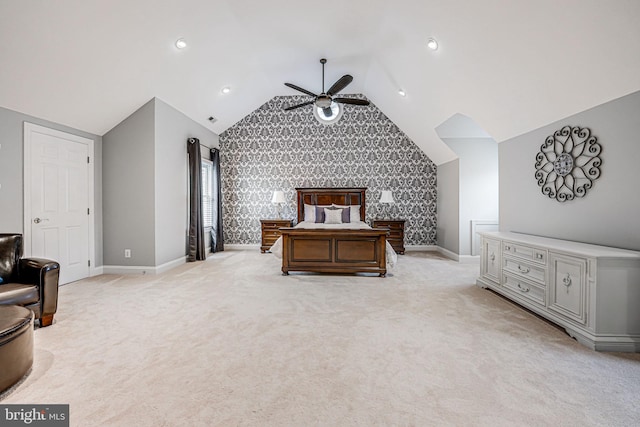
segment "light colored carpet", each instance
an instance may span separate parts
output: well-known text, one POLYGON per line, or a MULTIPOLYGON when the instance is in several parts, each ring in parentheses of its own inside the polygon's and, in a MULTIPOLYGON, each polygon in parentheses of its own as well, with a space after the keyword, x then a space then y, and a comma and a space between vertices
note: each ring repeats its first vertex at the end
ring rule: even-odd
POLYGON ((494 294, 474 286, 478 266, 455 263, 432 254, 411 252, 399 258, 396 270, 388 278, 298 274, 283 278, 278 258, 255 251, 229 251, 211 256, 208 261, 185 265, 158 276, 100 276, 61 287, 58 313, 53 326, 35 330, 35 364, 27 379, 3 399, 3 403, 69 403, 73 426, 438 426, 442 425, 515 426, 640 426, 640 354, 597 353, 581 346, 559 329, 494 294))

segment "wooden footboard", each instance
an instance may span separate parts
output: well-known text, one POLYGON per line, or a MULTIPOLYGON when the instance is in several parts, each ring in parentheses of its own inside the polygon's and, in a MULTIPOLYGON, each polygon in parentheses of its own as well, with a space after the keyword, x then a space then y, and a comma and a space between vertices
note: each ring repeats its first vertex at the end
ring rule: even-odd
POLYGON ((342 230, 287 228, 281 228, 283 248, 282 269, 283 275, 288 275, 290 271, 300 271, 326 273, 355 273, 362 272, 379 274, 383 278, 386 274, 386 237, 388 230, 382 229, 342 230))

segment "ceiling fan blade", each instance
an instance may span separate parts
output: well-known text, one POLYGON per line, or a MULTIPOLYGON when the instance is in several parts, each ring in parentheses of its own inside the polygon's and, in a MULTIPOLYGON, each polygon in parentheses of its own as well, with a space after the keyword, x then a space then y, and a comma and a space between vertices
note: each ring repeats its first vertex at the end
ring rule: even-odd
POLYGON ((347 75, 342 76, 339 80, 335 82, 327 92, 327 95, 332 96, 337 93, 341 91, 354 80, 352 76, 347 74, 347 75))
POLYGON ((358 99, 354 98, 333 98, 333 101, 338 103, 347 104, 358 105, 367 106, 371 103, 367 100, 358 99))
POLYGON ((329 107, 327 107, 323 109, 323 114, 324 112, 325 117, 330 118, 332 116, 333 112, 331 108, 329 107))
POLYGON ((289 83, 284 83, 285 85, 286 86, 301 92, 311 96, 316 97, 317 95, 305 89, 299 87, 293 84, 289 83))
POLYGON ((304 103, 284 108, 284 111, 294 110, 295 109, 305 106, 313 104, 316 101, 309 101, 304 103))

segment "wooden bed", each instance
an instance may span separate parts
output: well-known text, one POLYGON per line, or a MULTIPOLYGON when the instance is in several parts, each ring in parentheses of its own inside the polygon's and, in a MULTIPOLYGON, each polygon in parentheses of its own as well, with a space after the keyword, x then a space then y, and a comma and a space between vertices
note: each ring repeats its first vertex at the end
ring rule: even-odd
MULTIPOLYGON (((374 273, 386 277, 386 243, 387 229, 321 229, 281 228, 282 238, 282 275, 288 275, 290 271, 300 271, 326 273, 374 273)), ((298 223, 304 220, 304 204, 313 205, 360 205, 360 218, 364 223, 366 210, 365 201, 365 188, 297 188, 298 223)))

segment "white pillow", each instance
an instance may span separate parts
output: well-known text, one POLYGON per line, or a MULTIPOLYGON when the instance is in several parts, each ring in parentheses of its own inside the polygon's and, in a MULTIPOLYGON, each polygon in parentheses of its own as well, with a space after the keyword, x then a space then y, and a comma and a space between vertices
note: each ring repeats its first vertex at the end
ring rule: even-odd
MULTIPOLYGON (((304 204, 304 216, 303 221, 310 222, 316 222, 316 215, 315 213, 316 205, 314 205, 304 204)), ((323 206, 317 205, 322 208, 329 207, 328 205, 321 205, 323 206)))
POLYGON ((325 208, 324 211, 325 215, 325 219, 324 223, 327 224, 342 224, 342 209, 329 209, 325 208))
POLYGON ((336 208, 345 208, 349 207, 350 209, 350 221, 353 222, 359 222, 361 221, 360 214, 360 205, 339 205, 333 204, 332 206, 336 208))

